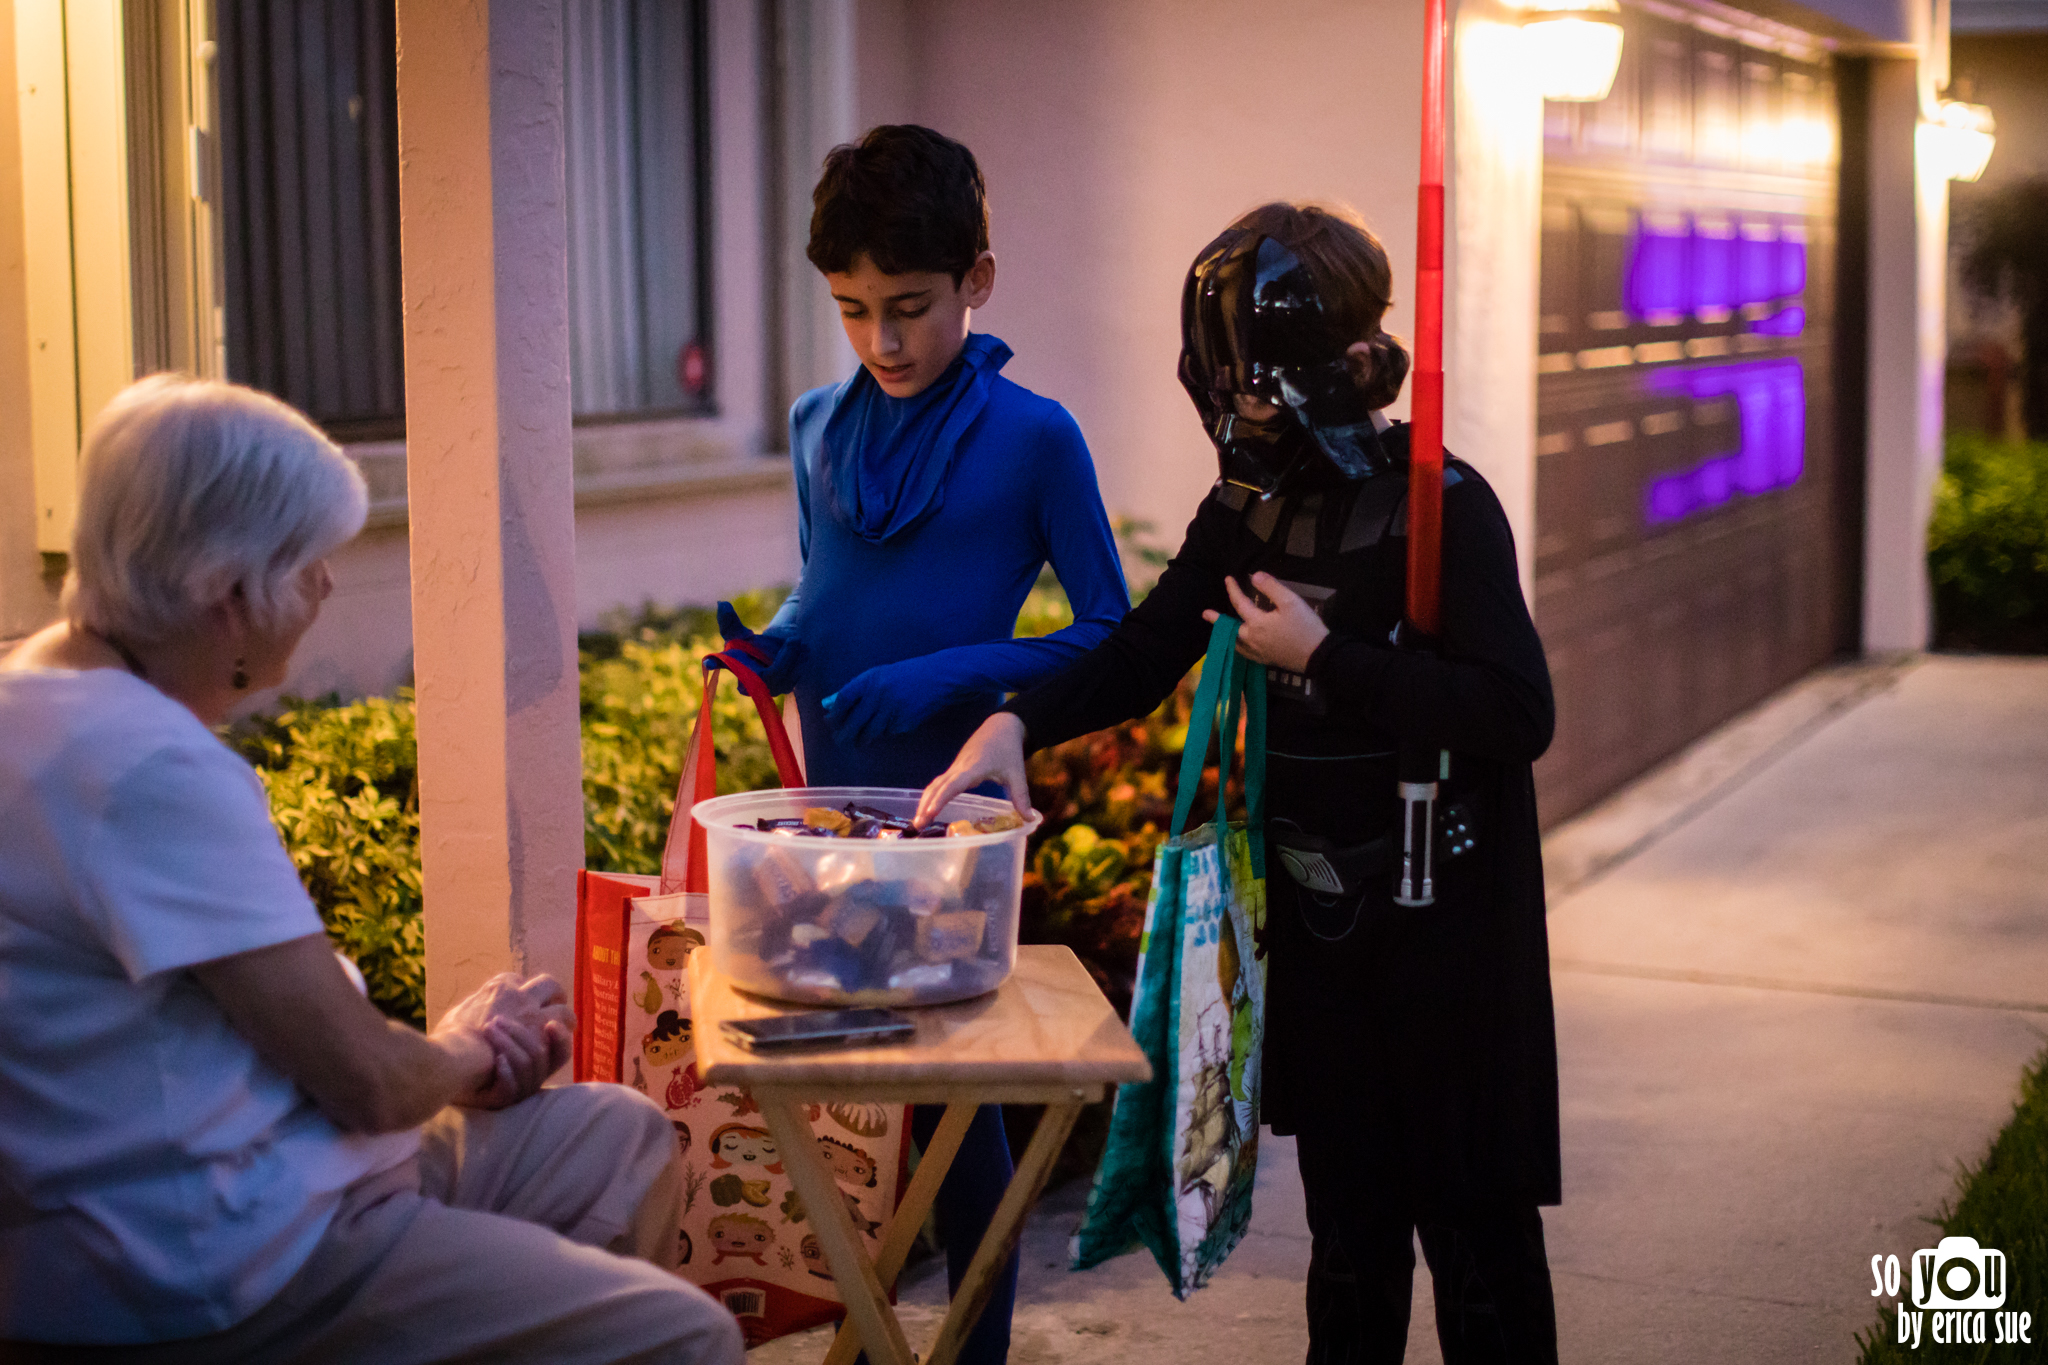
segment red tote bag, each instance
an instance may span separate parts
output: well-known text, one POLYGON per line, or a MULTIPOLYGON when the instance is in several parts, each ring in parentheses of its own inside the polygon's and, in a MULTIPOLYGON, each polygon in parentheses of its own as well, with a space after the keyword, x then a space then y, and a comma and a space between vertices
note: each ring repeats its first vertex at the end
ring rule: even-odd
MULTIPOLYGON (((736 649, 706 656, 702 703, 684 763, 659 877, 582 871, 578 882, 575 1079, 629 1084, 662 1105, 674 1127, 685 1171, 679 1271, 733 1311, 750 1345, 841 1318, 844 1310, 816 1238, 751 1097, 734 1088, 706 1088, 697 1077, 685 962, 708 939, 708 870, 704 830, 693 817, 694 805, 717 793, 710 700, 720 671, 731 672, 759 711, 783 786, 803 786, 801 767, 765 685, 736 649)), ((810 1106, 809 1118, 831 1161, 852 1218, 873 1252, 908 1180, 909 1133, 905 1106, 837 1103, 810 1106)))
POLYGON ((671 903, 643 906, 641 912, 695 927, 696 937, 662 955, 675 958, 678 977, 686 953, 702 942, 708 915, 705 835, 691 814, 696 803, 716 795, 716 754, 712 736, 712 698, 719 671, 730 671, 760 714, 782 785, 804 786, 802 771, 784 725, 762 680, 737 653, 714 653, 704 657, 702 702, 686 754, 659 875, 579 872, 574 1002, 578 1020, 573 1072, 576 1081, 629 1081, 623 1067, 626 967, 624 954, 630 902, 658 898, 671 903))

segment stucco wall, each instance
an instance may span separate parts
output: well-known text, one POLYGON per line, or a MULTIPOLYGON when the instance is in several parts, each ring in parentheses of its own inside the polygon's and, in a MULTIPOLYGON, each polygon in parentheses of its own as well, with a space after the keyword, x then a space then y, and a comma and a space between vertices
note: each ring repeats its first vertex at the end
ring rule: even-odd
MULTIPOLYGON (((798 568, 791 491, 784 485, 696 498, 656 497, 580 508, 576 518, 576 620, 588 628, 612 608, 711 602, 747 589, 793 582, 798 568)), ((346 696, 386 693, 409 680, 412 667, 410 581, 405 528, 371 529, 332 558, 336 589, 294 658, 292 674, 281 691, 307 696, 336 690, 346 696)))

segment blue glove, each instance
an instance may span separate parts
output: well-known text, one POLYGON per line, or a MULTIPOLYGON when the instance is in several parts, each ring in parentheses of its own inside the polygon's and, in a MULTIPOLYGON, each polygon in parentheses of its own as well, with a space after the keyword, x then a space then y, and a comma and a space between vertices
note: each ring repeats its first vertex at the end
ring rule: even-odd
POLYGON ((954 698, 954 685, 924 658, 873 667, 859 674, 820 703, 840 742, 856 748, 917 729, 954 698))
POLYGON ((767 656, 767 663, 756 663, 746 651, 736 651, 741 659, 752 664, 772 695, 785 695, 792 689, 807 652, 799 640, 757 633, 744 625, 729 601, 719 601, 716 607, 717 622, 722 637, 728 645, 741 642, 751 644, 767 656))

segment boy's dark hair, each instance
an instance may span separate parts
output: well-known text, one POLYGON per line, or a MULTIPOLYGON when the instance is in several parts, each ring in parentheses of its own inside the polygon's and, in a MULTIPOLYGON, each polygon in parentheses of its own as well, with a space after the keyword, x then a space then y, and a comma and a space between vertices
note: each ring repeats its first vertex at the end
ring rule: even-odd
POLYGON ((958 287, 977 258, 990 247, 984 181, 974 157, 964 145, 926 127, 906 124, 875 126, 856 144, 842 144, 829 152, 813 196, 814 208, 806 257, 825 274, 849 272, 863 253, 886 275, 920 271, 949 273, 958 287))

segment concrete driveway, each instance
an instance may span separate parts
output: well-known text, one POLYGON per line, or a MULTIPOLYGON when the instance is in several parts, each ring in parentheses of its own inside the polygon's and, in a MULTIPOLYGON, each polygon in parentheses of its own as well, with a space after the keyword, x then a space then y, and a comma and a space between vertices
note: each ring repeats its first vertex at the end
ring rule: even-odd
MULTIPOLYGON (((2048 661, 1942 658, 1827 670, 1790 689, 1546 840, 1562 1081, 1565 1205, 1545 1214, 1567 1362, 1849 1362, 1856 1333, 1876 1319, 1869 1260, 1933 1244, 1930 1216, 2008 1116, 2021 1067, 2048 1041, 2048 661)), ((1144 1365, 1299 1361, 1305 1348, 1301 1286, 1309 1249, 1291 1142, 1277 1138, 1264 1147, 1252 1233, 1208 1288, 1180 1305, 1142 1253, 1079 1275, 1065 1270, 1065 1247, 1087 1193, 1079 1183, 1051 1193, 1029 1226, 1012 1362, 1115 1361, 1144 1365)), ((928 1261, 904 1277, 904 1317, 916 1344, 937 1324, 944 1268, 928 1261)), ((1438 1362, 1426 1272, 1419 1273, 1409 1361, 1438 1362)), ((820 1359, 825 1342, 815 1334, 760 1348, 759 1365, 820 1359)))

